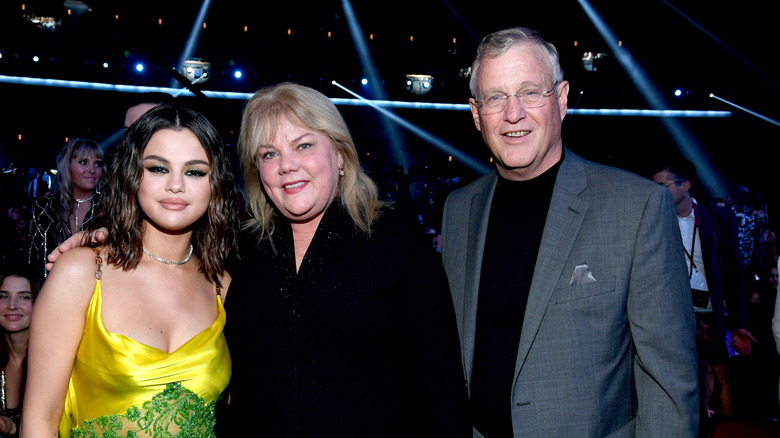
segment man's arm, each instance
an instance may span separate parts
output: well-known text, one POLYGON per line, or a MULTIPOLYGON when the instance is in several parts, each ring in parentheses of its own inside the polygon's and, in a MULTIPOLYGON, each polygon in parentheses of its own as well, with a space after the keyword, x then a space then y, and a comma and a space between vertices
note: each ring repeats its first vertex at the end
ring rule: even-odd
POLYGON ((635 376, 638 404, 636 432, 638 437, 696 437, 698 432, 699 395, 697 365, 697 353, 695 345, 695 322, 688 278, 675 212, 670 193, 666 190, 654 190, 647 199, 638 229, 635 254, 633 258, 627 311, 636 352, 635 376))

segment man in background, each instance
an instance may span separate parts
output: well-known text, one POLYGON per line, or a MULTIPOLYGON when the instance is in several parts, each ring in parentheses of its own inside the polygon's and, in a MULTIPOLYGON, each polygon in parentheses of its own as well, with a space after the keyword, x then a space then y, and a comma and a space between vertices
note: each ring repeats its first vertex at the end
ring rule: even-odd
POLYGON ((730 379, 727 362, 729 355, 725 334, 730 330, 734 350, 740 354, 750 354, 754 337, 746 328, 748 320, 748 302, 744 272, 739 246, 738 223, 736 216, 728 207, 700 204, 692 195, 696 178, 696 170, 694 164, 681 157, 671 157, 658 166, 653 181, 669 190, 673 198, 686 261, 697 326, 697 346, 699 358, 702 416, 707 419, 716 414, 711 400, 716 380, 720 384, 719 407, 717 414, 727 416, 733 414, 730 379), (727 308, 729 317, 723 318, 727 308))

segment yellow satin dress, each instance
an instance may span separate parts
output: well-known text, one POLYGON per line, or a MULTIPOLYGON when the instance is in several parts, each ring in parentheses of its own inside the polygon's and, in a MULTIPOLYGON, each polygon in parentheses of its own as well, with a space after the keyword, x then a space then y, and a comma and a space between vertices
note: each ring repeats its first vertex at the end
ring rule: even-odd
POLYGON ((230 379, 232 363, 223 333, 226 316, 220 299, 217 295, 218 316, 212 325, 195 336, 174 352, 168 353, 140 343, 126 336, 107 331, 101 317, 102 300, 100 280, 97 280, 94 292, 87 310, 84 333, 76 355, 59 429, 60 437, 179 437, 214 437, 215 404, 230 379))

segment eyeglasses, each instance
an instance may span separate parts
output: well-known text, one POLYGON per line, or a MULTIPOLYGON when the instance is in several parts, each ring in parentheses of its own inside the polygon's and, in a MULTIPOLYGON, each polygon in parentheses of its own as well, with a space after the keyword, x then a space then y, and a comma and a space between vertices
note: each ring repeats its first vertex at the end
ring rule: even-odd
POLYGON ((504 110, 506 106, 509 97, 516 96, 524 108, 534 108, 543 106, 546 102, 545 98, 551 96, 560 82, 555 82, 552 88, 547 91, 535 88, 522 90, 516 94, 493 93, 487 96, 482 100, 475 100, 476 104, 483 114, 492 114, 500 112, 504 110))
POLYGON ((675 182, 665 183, 667 184, 661 183, 657 183, 663 187, 667 188, 671 185, 680 185, 685 181, 673 181, 675 182))

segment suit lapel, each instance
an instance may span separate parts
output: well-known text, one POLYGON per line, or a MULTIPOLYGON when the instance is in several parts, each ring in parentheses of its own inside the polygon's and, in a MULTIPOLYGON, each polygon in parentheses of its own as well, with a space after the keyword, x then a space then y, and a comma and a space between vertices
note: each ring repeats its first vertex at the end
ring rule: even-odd
POLYGON ((587 178, 585 174, 584 161, 566 149, 564 161, 561 165, 553 191, 530 289, 518 352, 515 373, 515 380, 517 379, 549 305, 557 283, 564 270, 575 268, 565 266, 578 235, 590 204, 579 196, 587 186, 587 178))
POLYGON ((465 371, 469 382, 470 381, 473 362, 476 327, 478 296, 480 281, 481 267, 484 251, 485 241, 488 225, 490 208, 497 181, 497 177, 493 174, 484 180, 484 185, 477 189, 471 200, 469 216, 468 246, 465 277, 465 288, 463 308, 464 314, 463 353, 465 361, 465 371))

